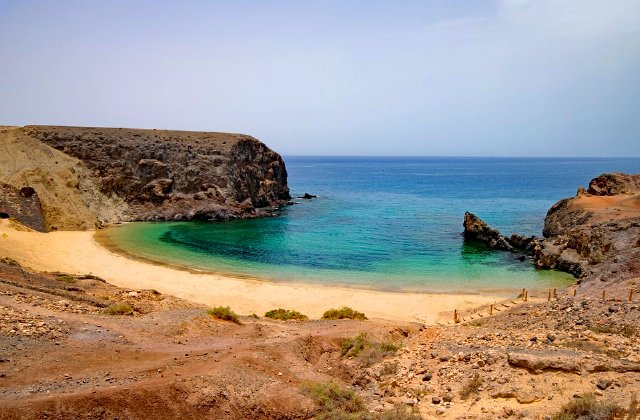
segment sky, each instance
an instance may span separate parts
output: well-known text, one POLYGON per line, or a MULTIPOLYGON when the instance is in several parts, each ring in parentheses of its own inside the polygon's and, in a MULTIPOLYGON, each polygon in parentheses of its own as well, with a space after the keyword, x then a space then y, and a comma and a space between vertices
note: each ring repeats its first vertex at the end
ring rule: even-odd
POLYGON ((236 132, 252 135, 284 155, 501 156, 640 156, 640 0, 556 0, 288 1, 122 0, 94 1, 0 0, 0 125, 43 124, 151 128, 236 132))

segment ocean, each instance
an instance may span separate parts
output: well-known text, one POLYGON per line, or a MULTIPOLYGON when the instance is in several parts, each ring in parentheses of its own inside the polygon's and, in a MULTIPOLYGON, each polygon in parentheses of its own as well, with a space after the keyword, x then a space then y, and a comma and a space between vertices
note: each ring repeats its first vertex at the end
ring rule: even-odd
POLYGON ((461 235, 464 212, 471 211, 504 234, 517 233, 540 236, 546 212, 558 199, 573 196, 579 186, 587 186, 590 179, 604 172, 640 173, 640 158, 445 158, 417 157, 301 157, 285 157, 292 197, 315 193, 319 197, 311 200, 295 199, 296 205, 284 207, 279 217, 222 222, 138 222, 110 228, 107 233, 111 243, 129 254, 172 265, 281 282, 306 282, 398 291, 435 292, 506 293, 523 288, 542 289, 567 285, 574 281, 567 273, 536 269, 530 260, 518 261, 509 253, 490 250, 481 245, 465 243, 461 235))

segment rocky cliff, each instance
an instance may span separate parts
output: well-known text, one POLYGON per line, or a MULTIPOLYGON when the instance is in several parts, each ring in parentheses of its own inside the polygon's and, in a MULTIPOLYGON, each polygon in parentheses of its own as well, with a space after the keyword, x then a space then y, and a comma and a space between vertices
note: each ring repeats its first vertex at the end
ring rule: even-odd
POLYGON ((465 214, 465 237, 483 242, 492 248, 526 252, 531 255, 537 267, 557 269, 568 272, 584 281, 599 281, 603 283, 620 283, 640 276, 640 175, 633 175, 613 173, 601 175, 591 181, 588 189, 580 188, 576 197, 561 200, 549 209, 545 220, 542 240, 534 237, 528 238, 517 235, 507 238, 488 226, 474 215, 465 214))
POLYGON ((280 156, 258 140, 247 135, 223 133, 130 129, 41 126, 0 127, 0 180, 16 188, 29 187, 34 189, 40 199, 44 230, 63 229, 89 229, 120 221, 147 220, 221 220, 233 218, 258 216, 289 199, 286 168, 280 156))

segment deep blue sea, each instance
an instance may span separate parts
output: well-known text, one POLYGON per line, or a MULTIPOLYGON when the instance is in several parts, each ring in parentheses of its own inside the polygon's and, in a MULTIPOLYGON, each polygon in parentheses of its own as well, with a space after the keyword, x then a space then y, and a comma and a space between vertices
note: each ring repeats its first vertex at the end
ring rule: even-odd
POLYGON ((319 195, 316 200, 295 199, 296 205, 285 207, 279 217, 225 222, 130 223, 109 230, 110 240, 118 247, 132 254, 162 262, 192 268, 259 277, 267 280, 336 284, 389 290, 491 292, 561 286, 574 280, 560 272, 536 270, 530 261, 520 262, 513 255, 464 242, 461 235, 464 211, 471 211, 505 234, 517 233, 541 235, 545 214, 557 200, 574 195, 579 186, 587 186, 590 179, 604 172, 640 173, 640 159, 548 158, 317 157, 285 157, 292 197, 307 193, 319 195))

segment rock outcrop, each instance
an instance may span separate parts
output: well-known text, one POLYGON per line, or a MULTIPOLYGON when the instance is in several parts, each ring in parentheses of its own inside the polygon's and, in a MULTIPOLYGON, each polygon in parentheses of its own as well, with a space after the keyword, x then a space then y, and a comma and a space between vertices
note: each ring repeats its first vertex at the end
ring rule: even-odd
POLYGON ((463 234, 466 240, 470 240, 486 244, 490 248, 510 251, 514 251, 514 247, 509 242, 507 238, 502 235, 499 231, 491 227, 477 216, 469 212, 465 212, 463 225, 464 227, 464 232, 463 234))
POLYGON ((40 126, 0 127, 0 142, 5 148, 0 150, 0 180, 18 188, 25 186, 33 187, 40 197, 45 230, 66 230, 89 229, 121 221, 148 220, 220 220, 264 215, 290 198, 285 165, 280 156, 258 140, 246 135, 222 133, 129 129, 40 126))
POLYGON ((26 186, 19 189, 8 184, 0 183, 0 218, 13 218, 22 224, 38 231, 45 231, 44 222, 39 197, 33 188, 26 186))
POLYGON ((637 194, 640 190, 640 176, 618 173, 611 173, 607 174, 603 174, 591 180, 587 192, 588 194, 602 196, 610 196, 624 194, 637 194))
POLYGON ((522 251, 532 256, 536 266, 540 268, 556 269, 570 273, 582 281, 597 280, 604 282, 619 282, 640 276, 640 175, 616 174, 603 174, 592 180, 588 190, 579 189, 576 197, 561 200, 550 208, 545 219, 543 233, 544 239, 514 235, 507 238, 475 216, 467 212, 464 220, 465 238, 483 242, 492 248, 513 251, 522 251))
POLYGON ((545 238, 535 255, 536 266, 543 268, 558 268, 572 273, 577 277, 595 278, 605 281, 612 279, 623 279, 640 275, 640 175, 633 175, 612 173, 602 175, 592 180, 588 190, 572 198, 562 200, 551 207, 545 219, 543 234, 545 238))

